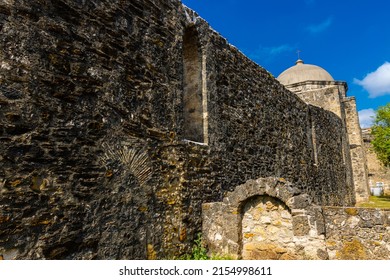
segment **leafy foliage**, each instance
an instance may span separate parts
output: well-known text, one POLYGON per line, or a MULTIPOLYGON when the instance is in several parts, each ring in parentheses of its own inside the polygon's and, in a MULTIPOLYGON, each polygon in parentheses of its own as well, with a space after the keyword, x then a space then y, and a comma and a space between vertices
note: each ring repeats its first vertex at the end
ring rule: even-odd
POLYGON ((182 259, 187 260, 208 260, 210 259, 208 255, 207 254, 207 249, 203 246, 202 241, 202 237, 200 233, 198 233, 197 238, 194 242, 195 243, 192 249, 192 253, 183 256, 182 259))
POLYGON ((192 253, 190 254, 185 255, 180 259, 187 260, 231 260, 234 259, 227 255, 219 256, 221 255, 215 255, 209 256, 208 251, 203 245, 202 238, 202 236, 199 232, 194 242, 195 243, 192 249, 192 253))
POLYGON ((374 138, 371 142, 374 150, 377 155, 378 159, 386 166, 390 166, 390 103, 379 108, 377 112, 373 127, 371 133, 374 138))

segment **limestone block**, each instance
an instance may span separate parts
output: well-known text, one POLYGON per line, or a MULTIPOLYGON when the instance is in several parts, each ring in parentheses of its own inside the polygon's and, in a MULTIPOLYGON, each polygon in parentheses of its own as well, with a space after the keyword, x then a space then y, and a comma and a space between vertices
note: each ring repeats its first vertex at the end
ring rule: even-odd
POLYGON ((311 205, 312 201, 308 194, 303 194, 301 195, 295 196, 293 197, 292 208, 300 209, 304 209, 311 205))
POLYGON ((351 227, 349 228, 354 228, 358 226, 356 225, 358 225, 360 221, 359 217, 354 216, 350 216, 346 221, 346 226, 351 227))
POLYGON ((311 228, 310 227, 307 216, 293 216, 293 228, 294 236, 305 236, 309 234, 311 228))
POLYGON ((326 252, 325 248, 323 249, 317 249, 317 256, 319 260, 327 260, 329 259, 329 255, 327 251, 326 252))
POLYGON ((264 216, 260 218, 260 222, 264 224, 271 224, 272 220, 271 217, 265 216, 264 216))

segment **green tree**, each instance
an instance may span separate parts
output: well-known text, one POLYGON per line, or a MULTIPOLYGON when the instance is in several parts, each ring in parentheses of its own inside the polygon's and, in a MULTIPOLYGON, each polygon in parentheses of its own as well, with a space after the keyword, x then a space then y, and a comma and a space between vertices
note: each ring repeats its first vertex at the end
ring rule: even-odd
POLYGON ((377 155, 378 159, 386 166, 390 166, 390 103, 381 107, 377 110, 375 119, 374 124, 372 128, 371 133, 373 135, 373 139, 371 142, 374 150, 377 155))

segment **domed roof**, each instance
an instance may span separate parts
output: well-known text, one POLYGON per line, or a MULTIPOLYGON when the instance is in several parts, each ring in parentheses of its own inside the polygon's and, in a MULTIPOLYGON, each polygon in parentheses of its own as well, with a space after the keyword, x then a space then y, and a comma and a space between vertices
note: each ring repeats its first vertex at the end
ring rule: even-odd
POLYGON ((279 75, 277 79, 284 85, 288 85, 308 81, 335 81, 332 77, 327 71, 322 68, 318 66, 309 64, 305 64, 300 58, 294 66, 290 67, 279 75))

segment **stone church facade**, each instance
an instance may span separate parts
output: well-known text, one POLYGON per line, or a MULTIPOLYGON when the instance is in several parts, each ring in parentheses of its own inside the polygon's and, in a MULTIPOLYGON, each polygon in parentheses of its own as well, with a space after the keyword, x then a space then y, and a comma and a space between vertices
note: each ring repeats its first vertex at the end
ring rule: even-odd
POLYGON ((352 180, 354 186, 356 197, 356 202, 362 202, 367 200, 370 194, 368 186, 368 173, 362 135, 357 112, 355 98, 347 96, 348 87, 346 82, 336 81, 333 78, 327 71, 320 67, 315 65, 305 64, 300 58, 294 66, 286 70, 278 76, 278 80, 288 89, 296 94, 303 100, 309 104, 320 107, 337 115, 341 120, 343 125, 342 129, 344 133, 342 143, 345 155, 345 163, 348 167, 348 180, 352 180))
POLYGON ((356 200, 365 199, 365 170, 354 163, 361 157, 356 113, 353 101, 348 102, 344 83, 319 79, 308 82, 307 99, 288 88, 230 44, 193 11, 177 0, 91 1, 30 1, 1 1, 0 10, 0 259, 171 259, 190 252, 197 234, 201 232, 210 252, 228 254, 236 258, 303 259, 384 259, 389 257, 389 211, 354 208, 356 200), (330 96, 321 104, 309 101, 330 96))
MULTIPOLYGON (((204 205, 204 231, 211 241, 209 245, 217 254, 230 254, 235 257, 241 257, 245 259, 315 259, 362 258, 360 254, 346 256, 342 250, 348 250, 357 245, 353 250, 360 250, 361 243, 353 241, 340 251, 334 250, 327 245, 335 243, 336 235, 331 234, 338 222, 349 224, 358 211, 353 208, 345 208, 337 222, 329 220, 335 213, 328 214, 336 210, 328 207, 319 207, 309 202, 305 196, 292 198, 291 194, 285 193, 286 182, 275 180, 269 178, 249 182, 236 188, 234 192, 228 195, 222 203, 208 203, 204 205), (234 213, 240 213, 241 217, 237 219, 234 213), (237 227, 242 229, 237 236, 237 227), (232 221, 238 221, 235 225, 232 221)), ((284 86, 308 104, 321 108, 334 114, 342 121, 339 128, 342 132, 340 141, 345 169, 346 187, 354 190, 356 202, 366 202, 370 194, 366 155, 368 151, 366 146, 363 142, 362 132, 360 128, 354 97, 347 97, 346 93, 348 88, 346 83, 341 81, 335 81, 327 71, 316 65, 305 64, 300 58, 294 66, 281 73, 277 79, 284 86)), ((322 126, 310 117, 310 130, 313 146, 314 165, 321 171, 324 162, 318 160, 317 154, 324 144, 317 145, 315 129, 322 126)), ((337 234, 344 235, 343 230, 339 228, 337 234)), ((361 222, 356 219, 356 225, 348 225, 353 228, 361 222)))

